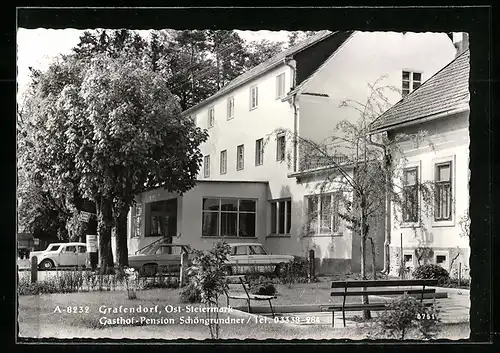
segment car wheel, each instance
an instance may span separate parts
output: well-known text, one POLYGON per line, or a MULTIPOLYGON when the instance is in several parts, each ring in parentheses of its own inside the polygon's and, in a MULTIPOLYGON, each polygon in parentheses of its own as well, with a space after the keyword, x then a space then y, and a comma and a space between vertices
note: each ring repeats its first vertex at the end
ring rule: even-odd
POLYGON ((45 259, 47 260, 43 260, 40 264, 40 268, 45 270, 50 269, 54 267, 54 264, 52 260, 51 260, 45 259))
POLYGON ((158 272, 158 265, 156 264, 146 264, 142 266, 141 271, 142 275, 145 276, 155 276, 158 272))

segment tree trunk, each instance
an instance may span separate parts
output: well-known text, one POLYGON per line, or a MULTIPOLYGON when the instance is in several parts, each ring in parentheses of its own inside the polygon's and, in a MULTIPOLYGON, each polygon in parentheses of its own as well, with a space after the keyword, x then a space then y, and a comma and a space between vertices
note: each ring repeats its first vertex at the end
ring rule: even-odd
MULTIPOLYGON (((366 280, 366 262, 365 258, 366 250, 366 242, 364 209, 366 205, 363 194, 360 201, 361 215, 360 224, 361 246, 361 274, 362 280, 366 280)), ((371 314, 369 310, 363 310, 363 319, 366 320, 371 319, 371 314)), ((368 296, 363 294, 362 301, 363 304, 369 304, 368 296)), ((366 287, 362 289, 366 292, 366 287)))
POLYGON ((119 205, 115 208, 115 212, 114 217, 115 217, 116 233, 116 247, 117 263, 119 267, 128 266, 128 255, 127 232, 127 216, 129 208, 119 201, 119 205))
POLYGON ((385 179, 386 184, 385 191, 385 227, 384 250, 384 267, 382 272, 387 275, 390 273, 390 253, 391 231, 391 205, 390 200, 391 188, 390 171, 389 171, 391 160, 386 151, 384 156, 385 162, 385 170, 386 174, 385 179))
POLYGON ((101 198, 98 203, 97 212, 98 225, 97 230, 99 238, 98 251, 99 249, 99 266, 101 270, 105 270, 113 266, 113 258, 111 244, 112 215, 112 201, 106 198, 101 198))
POLYGON ((371 249, 372 261, 372 274, 373 280, 376 280, 376 251, 374 241, 370 236, 371 249))

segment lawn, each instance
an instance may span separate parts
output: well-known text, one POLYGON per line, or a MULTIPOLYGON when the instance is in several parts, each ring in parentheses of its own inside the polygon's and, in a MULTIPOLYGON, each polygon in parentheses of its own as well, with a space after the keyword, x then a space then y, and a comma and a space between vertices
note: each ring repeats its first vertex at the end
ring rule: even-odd
MULTIPOLYGON (((175 339, 183 338, 204 339, 210 338, 209 328, 202 323, 186 322, 187 316, 193 320, 206 318, 204 313, 188 313, 186 304, 180 304, 178 289, 155 289, 138 292, 138 299, 134 300, 127 299, 126 293, 122 291, 39 295, 41 296, 20 296, 19 301, 19 336, 25 337, 45 338, 49 337, 66 338, 86 337, 175 339), (155 307, 157 304, 159 312, 147 313, 101 313, 98 308, 124 308, 155 307), (118 325, 104 325, 104 317, 111 320, 121 318, 125 320, 135 318, 135 322, 118 325), (140 322, 141 317, 164 322, 152 323, 140 322), (165 312, 166 305, 170 308, 181 308, 182 312, 165 312)), ((295 325, 284 323, 274 323, 271 319, 260 323, 262 317, 236 311, 218 314, 221 319, 233 319, 233 324, 220 323, 221 339, 338 339, 342 338, 355 339, 364 339, 365 335, 362 328, 332 328, 328 325, 295 325)), ((279 286, 279 295, 276 305, 303 303, 328 303, 328 283, 304 284, 296 284, 290 291, 287 285, 279 286)), ((454 325, 445 325, 441 338, 467 338, 469 334, 468 323, 454 325)), ((195 310, 203 305, 195 304, 190 307, 195 310)), ((220 302, 225 304, 225 298, 220 302)))

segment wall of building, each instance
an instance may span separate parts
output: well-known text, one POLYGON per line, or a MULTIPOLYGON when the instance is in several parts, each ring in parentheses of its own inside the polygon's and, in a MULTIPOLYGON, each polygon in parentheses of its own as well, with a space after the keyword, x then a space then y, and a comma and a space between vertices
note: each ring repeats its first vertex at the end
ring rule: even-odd
MULTIPOLYGON (((415 228, 410 224, 400 223, 401 217, 400 212, 396 209, 394 213, 391 244, 394 264, 393 268, 394 272, 399 264, 396 258, 401 245, 401 235, 404 250, 408 250, 410 255, 412 249, 419 247, 431 247, 435 253, 432 257, 431 262, 435 262, 435 255, 444 255, 448 258, 445 266, 448 270, 454 257, 458 256, 453 263, 455 268, 460 262, 465 270, 469 265, 468 258, 470 250, 468 237, 461 235, 462 231, 459 222, 461 217, 465 215, 469 206, 469 150, 468 111, 430 121, 411 127, 401 128, 391 134, 404 133, 412 134, 420 130, 428 133, 427 139, 417 146, 412 142, 401 143, 401 148, 405 155, 407 160, 399 169, 412 166, 418 166, 420 182, 434 181, 434 163, 448 160, 452 161, 452 220, 436 222, 426 209, 432 205, 420 195, 420 214, 423 219, 422 226, 415 228)), ((414 266, 418 265, 415 258, 414 266)))
MULTIPOLYGON (((299 103, 300 108, 299 129, 301 136, 316 141, 321 141, 333 135, 336 123, 341 120, 349 120, 354 121, 359 118, 360 114, 357 110, 347 107, 340 107, 341 103, 347 99, 361 103, 365 103, 371 92, 369 85, 385 76, 378 86, 391 86, 402 90, 402 70, 422 72, 422 83, 454 59, 456 50, 450 38, 444 33, 408 33, 404 34, 393 32, 356 32, 343 46, 324 66, 321 73, 311 78, 304 88, 304 92, 319 94, 327 94, 329 97, 314 97, 300 94, 299 103)), ((391 103, 395 103, 401 99, 401 94, 387 89, 384 94, 391 103)))
MULTIPOLYGON (((184 244, 188 244, 197 249, 202 250, 206 250, 211 248, 214 242, 224 239, 229 242, 259 242, 265 245, 266 227, 267 197, 267 183, 221 182, 200 182, 194 188, 180 196, 176 194, 168 192, 160 188, 143 193, 138 196, 144 211, 146 203, 171 199, 177 197, 177 236, 172 239, 172 243, 184 244), (257 200, 256 223, 256 238, 229 237, 202 237, 202 199, 206 197, 248 198, 257 200)), ((143 214, 143 220, 141 226, 141 237, 132 237, 130 232, 128 245, 130 254, 141 248, 161 238, 162 237, 145 237, 146 218, 147 214, 143 214)))

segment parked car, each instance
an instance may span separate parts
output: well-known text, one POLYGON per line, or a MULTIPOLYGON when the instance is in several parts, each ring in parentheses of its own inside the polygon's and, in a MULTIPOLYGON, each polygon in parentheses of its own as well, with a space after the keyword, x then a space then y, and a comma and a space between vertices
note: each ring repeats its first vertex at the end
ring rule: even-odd
POLYGON ((70 243, 55 243, 49 244, 45 250, 41 251, 32 251, 30 254, 30 261, 33 256, 37 256, 37 261, 39 269, 50 269, 56 267, 65 267, 80 266, 84 267, 86 265, 87 253, 87 248, 86 243, 72 242, 70 243))
POLYGON ((164 272, 179 272, 181 265, 181 256, 182 252, 186 252, 188 255, 188 264, 190 264, 193 256, 191 247, 189 245, 181 244, 172 244, 164 242, 157 242, 159 243, 154 243, 140 250, 135 254, 130 254, 128 257, 129 266, 139 271, 140 274, 153 275, 164 272))
POLYGON ((231 250, 229 258, 229 264, 226 270, 227 274, 238 274, 252 272, 273 272, 277 274, 280 274, 287 264, 294 260, 294 256, 288 255, 269 254, 261 244, 257 243, 231 243, 231 250))

